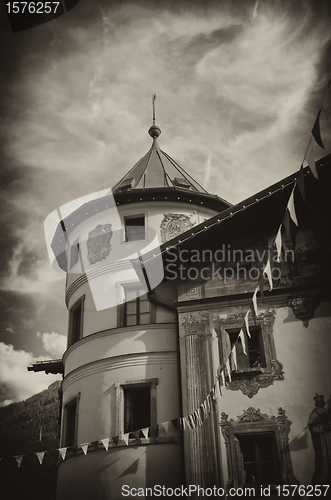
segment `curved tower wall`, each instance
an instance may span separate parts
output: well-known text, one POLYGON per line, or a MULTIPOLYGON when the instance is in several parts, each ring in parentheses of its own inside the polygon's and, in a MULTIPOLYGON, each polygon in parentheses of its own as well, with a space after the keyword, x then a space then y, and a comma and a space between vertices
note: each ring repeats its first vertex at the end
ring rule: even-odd
MULTIPOLYGON (((68 275, 66 287, 66 301, 69 312, 81 299, 82 303, 82 330, 80 340, 70 345, 63 357, 64 367, 61 446, 66 446, 66 409, 72 401, 77 401, 77 414, 75 444, 79 445, 112 437, 121 436, 116 444, 111 438, 108 452, 101 443, 90 445, 86 457, 80 448, 75 452, 69 450, 66 460, 61 462, 59 468, 57 499, 65 500, 77 495, 86 500, 97 498, 103 500, 122 498, 121 489, 123 485, 129 484, 138 488, 159 484, 174 487, 182 484, 181 455, 178 431, 173 427, 170 433, 154 429, 146 439, 140 434, 139 439, 129 439, 128 444, 123 441, 120 422, 122 416, 121 384, 148 381, 154 386, 155 421, 158 425, 179 417, 178 364, 177 333, 175 313, 168 309, 152 305, 151 324, 121 326, 121 305, 97 311, 88 281, 77 262, 68 275)), ((175 231, 180 229, 176 223, 183 215, 182 232, 217 213, 213 210, 184 203, 140 202, 117 207, 123 228, 127 217, 144 214, 146 226, 156 230, 160 243, 175 231), (167 230, 163 223, 167 213, 172 215, 173 227, 167 230)), ((99 224, 109 224, 106 212, 87 218, 72 231, 69 238, 70 245, 79 239, 79 249, 83 263, 87 261, 87 241, 89 233, 99 224)), ((176 296, 175 283, 167 281, 157 287, 155 299, 172 306, 176 296)), ((96 265, 101 273, 112 261, 112 252, 96 265)), ((125 243, 124 229, 121 240, 125 243)))

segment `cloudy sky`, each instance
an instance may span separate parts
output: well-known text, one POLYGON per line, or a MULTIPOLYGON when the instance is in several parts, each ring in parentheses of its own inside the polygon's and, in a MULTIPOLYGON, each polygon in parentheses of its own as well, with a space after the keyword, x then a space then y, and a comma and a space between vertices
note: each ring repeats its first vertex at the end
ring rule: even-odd
POLYGON ((67 315, 64 303, 64 277, 51 269, 44 240, 43 223, 47 215, 60 206, 81 196, 113 186, 149 149, 151 140, 146 132, 151 124, 151 95, 157 93, 157 123, 161 128, 160 146, 210 192, 236 203, 299 169, 309 141, 311 129, 322 103, 321 130, 327 151, 316 147, 316 158, 330 152, 330 95, 326 95, 331 73, 331 6, 329 1, 303 0, 172 0, 120 1, 83 0, 69 13, 47 24, 12 34, 3 2, 0 6, 0 143, 1 171, 0 365, 0 405, 22 400, 46 387, 54 381, 54 376, 27 372, 26 367, 35 360, 60 358, 66 346, 67 315))

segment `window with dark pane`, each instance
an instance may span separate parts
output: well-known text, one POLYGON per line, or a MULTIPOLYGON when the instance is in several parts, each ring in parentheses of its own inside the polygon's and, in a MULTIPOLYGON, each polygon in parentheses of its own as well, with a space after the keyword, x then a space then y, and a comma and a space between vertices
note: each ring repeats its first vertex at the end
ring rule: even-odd
POLYGON ((64 440, 65 438, 64 446, 68 446, 68 447, 76 445, 76 436, 77 414, 77 401, 76 399, 68 403, 65 407, 65 435, 64 440))
MULTIPOLYGON (((266 367, 266 363, 263 344, 262 333, 261 326, 251 326, 249 327, 251 337, 244 332, 245 338, 247 356, 245 353, 241 338, 239 337, 240 329, 241 328, 226 330, 230 338, 232 349, 235 344, 237 357, 237 366, 238 370, 249 370, 250 368, 257 369, 262 367, 266 367)), ((233 360, 231 360, 232 369, 235 369, 233 360)))
POLYGON ((124 433, 136 431, 142 428, 149 427, 151 426, 151 404, 150 385, 146 386, 124 387, 124 433))
POLYGON ((145 216, 140 216, 138 217, 125 217, 124 221, 125 223, 125 235, 126 241, 139 241, 145 239, 145 216))
POLYGON ((246 478, 246 485, 273 485, 280 484, 281 480, 280 475, 279 459, 278 458, 275 437, 274 433, 257 433, 259 434, 241 435, 237 435, 240 445, 246 478))
POLYGON ((83 322, 82 324, 83 316, 83 299, 81 299, 70 309, 69 318, 69 331, 68 346, 72 345, 82 338, 82 330, 83 322))

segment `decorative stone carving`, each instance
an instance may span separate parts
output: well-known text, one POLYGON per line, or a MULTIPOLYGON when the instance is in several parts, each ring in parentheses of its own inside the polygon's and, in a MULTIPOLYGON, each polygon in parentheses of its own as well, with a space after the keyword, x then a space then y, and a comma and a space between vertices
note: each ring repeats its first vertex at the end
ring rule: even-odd
POLYGON ((284 378, 282 369, 282 365, 276 360, 271 360, 271 372, 267 374, 262 374, 257 376, 253 378, 245 378, 238 380, 232 380, 231 382, 227 382, 226 389, 236 391, 241 390, 243 394, 250 398, 257 394, 257 393, 261 388, 265 388, 273 384, 275 380, 283 380, 284 378))
POLYGON ((96 263, 106 258, 110 253, 111 249, 110 240, 113 234, 111 230, 112 226, 111 224, 106 224, 102 225, 98 224, 95 229, 88 233, 87 248, 87 257, 91 265, 96 263))
MULTIPOLYGON (((226 385, 226 389, 235 391, 239 390, 250 399, 262 388, 265 388, 273 384, 275 380, 284 380, 281 362, 277 361, 273 336, 273 324, 275 316, 274 309, 267 307, 265 311, 260 313, 256 318, 256 324, 261 326, 262 339, 266 366, 258 369, 253 368, 248 370, 235 372, 232 376, 232 380, 227 380, 226 385)), ((217 335, 220 340, 220 352, 222 351, 221 344, 226 333, 226 329, 239 329, 243 327, 245 316, 248 308, 239 307, 224 317, 220 317, 214 313, 213 320, 213 325, 217 335)), ((254 319, 251 312, 248 317, 252 327, 254 319)), ((221 355, 220 363, 224 362, 221 355)))
POLYGON ((227 492, 232 487, 238 488, 244 486, 246 481, 246 476, 240 442, 240 436, 252 436, 256 433, 259 434, 263 433, 274 434, 277 451, 276 456, 279 460, 280 471, 282 480, 284 484, 299 484, 293 473, 291 460, 288 443, 288 438, 290 429, 290 425, 283 409, 279 408, 277 417, 262 414, 260 410, 250 407, 237 417, 237 422, 232 419, 228 420, 228 416, 223 411, 219 425, 220 425, 226 448, 228 471, 228 481, 226 487, 227 492))
POLYGON ((308 293, 304 294, 298 295, 288 301, 288 305, 291 307, 293 312, 296 317, 301 320, 306 328, 308 328, 309 320, 313 318, 315 310, 319 303, 314 293, 308 293))
POLYGON ((184 313, 180 314, 179 322, 180 326, 184 327, 186 335, 190 335, 194 334, 197 335, 201 335, 206 333, 206 327, 208 323, 208 315, 198 312, 192 312, 194 313, 188 312, 190 313, 184 313))
POLYGON ((161 223, 160 227, 161 233, 161 242, 164 243, 169 240, 183 233, 192 227, 193 225, 189 217, 183 214, 178 214, 168 213, 164 214, 164 218, 161 223))
POLYGON ((331 412, 325 406, 324 396, 316 394, 314 398, 315 404, 315 409, 309 414, 308 426, 310 431, 315 453, 315 470, 311 482, 313 485, 320 484, 330 484, 331 478, 331 459, 330 455, 331 443, 331 412))

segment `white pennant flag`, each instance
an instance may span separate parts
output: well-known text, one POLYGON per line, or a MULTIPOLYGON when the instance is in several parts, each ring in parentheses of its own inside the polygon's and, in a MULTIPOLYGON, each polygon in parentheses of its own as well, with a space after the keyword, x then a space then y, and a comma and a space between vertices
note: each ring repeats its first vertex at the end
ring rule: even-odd
POLYGON ((224 371, 222 368, 221 374, 223 386, 225 387, 226 383, 225 382, 225 378, 224 371))
POLYGON ((106 439, 102 439, 101 441, 105 449, 108 451, 109 445, 109 443, 110 439, 108 438, 104 438, 106 439))
POLYGON ((169 425, 169 422, 164 422, 163 424, 162 422, 160 426, 159 424, 158 435, 158 436, 163 437, 167 436, 168 432, 169 425))
POLYGON ((255 315, 258 316, 257 301, 257 293, 259 289, 259 287, 257 287, 254 292, 252 299, 253 307, 254 307, 255 315))
POLYGON ((67 451, 67 447, 63 448, 58 449, 63 460, 65 460, 67 451))
POLYGON ((270 261, 268 258, 268 261, 263 271, 263 273, 267 274, 268 279, 270 288, 271 291, 273 289, 273 285, 271 271, 270 261))
POLYGON ((124 433, 122 437, 124 442, 125 442, 126 445, 128 445, 129 435, 129 433, 124 433))
POLYGON ((280 226, 275 239, 275 243, 277 251, 277 260, 278 264, 280 262, 280 258, 282 247, 282 242, 281 231, 282 225, 280 225, 280 226))
POLYGON ((313 175, 316 179, 320 179, 319 178, 316 167, 315 156, 313 144, 313 140, 311 140, 307 150, 307 152, 305 156, 305 160, 307 163, 313 175))
POLYGON ((87 455, 88 443, 86 443, 79 446, 82 448, 82 449, 85 455, 87 455))
POLYGON ((289 211, 290 216, 293 222, 298 226, 298 222, 297 220, 294 202, 294 192, 296 185, 295 185, 292 190, 287 206, 287 208, 289 211))
POLYGON ((141 431, 146 439, 147 439, 149 434, 149 429, 151 428, 147 427, 142 429, 141 430, 141 431))
POLYGON ((18 468, 20 468, 24 455, 18 455, 20 456, 15 456, 16 461, 18 468))
POLYGON ((245 318, 244 322, 245 320, 246 331, 249 337, 251 338, 251 336, 249 328, 248 319, 249 312, 248 310, 245 316, 245 318))
POLYGON ((38 458, 40 465, 42 465, 45 453, 47 452, 44 451, 42 452, 37 452, 36 454, 38 458))
POLYGON ((221 397, 221 391, 220 389, 219 378, 216 383, 216 388, 215 392, 217 397, 220 399, 221 397))
POLYGON ((228 375, 230 382, 232 381, 231 372, 229 358, 226 363, 227 371, 228 371, 228 375))
POLYGON ((237 362, 237 358, 236 347, 234 343, 232 350, 232 357, 236 371, 238 369, 237 362))
POLYGON ((241 339, 243 351, 245 355, 247 355, 245 339, 243 330, 241 328, 239 335, 240 339, 241 339))

